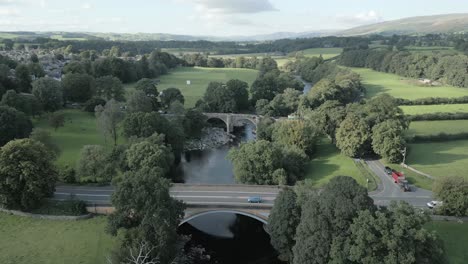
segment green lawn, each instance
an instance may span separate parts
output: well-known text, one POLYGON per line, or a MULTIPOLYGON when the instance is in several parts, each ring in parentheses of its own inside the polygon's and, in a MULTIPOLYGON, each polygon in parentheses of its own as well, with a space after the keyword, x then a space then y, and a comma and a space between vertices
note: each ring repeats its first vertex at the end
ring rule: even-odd
POLYGON ((50 132, 53 140, 60 148, 61 152, 56 163, 59 165, 66 165, 75 166, 76 161, 79 157, 81 148, 85 145, 106 145, 110 146, 113 142, 105 142, 104 138, 98 130, 96 120, 94 114, 85 112, 81 110, 63 110, 66 119, 65 126, 60 128, 56 131, 48 124, 47 117, 45 117, 35 120, 34 125, 35 127, 44 129, 50 132))
POLYGON ((341 154, 337 148, 326 139, 319 143, 315 156, 308 166, 306 173, 306 181, 316 186, 321 186, 327 183, 335 176, 351 176, 362 185, 366 185, 366 179, 363 177, 352 159, 341 154))
POLYGON ((451 222, 438 221, 429 222, 425 227, 430 230, 435 231, 438 235, 444 242, 445 251, 448 258, 450 264, 463 264, 467 263, 468 257, 468 252, 467 248, 468 242, 468 222, 463 223, 451 222))
POLYGON ((408 115, 417 115, 431 113, 443 112, 444 113, 452 113, 461 112, 468 113, 468 104, 446 104, 442 105, 427 105, 405 106, 400 106, 404 113, 408 115))
POLYGON ((410 144, 406 163, 411 166, 423 172, 431 175, 435 177, 448 176, 461 176, 468 179, 467 169, 468 167, 468 140, 456 140, 454 141, 440 142, 428 143, 410 144))
POLYGON ((0 213, 0 263, 5 264, 60 264, 69 263, 92 264, 99 264, 106 263, 106 257, 110 252, 117 240, 104 232, 106 224, 106 217, 97 217, 92 219, 80 221, 56 221, 33 219, 25 217, 13 216, 2 213, 0 213))
MULTIPOLYGON (((193 68, 183 67, 171 71, 166 75, 160 76, 160 83, 157 90, 161 91, 167 88, 174 87, 180 89, 185 98, 185 106, 188 108, 194 107, 197 101, 202 98, 209 83, 213 81, 226 82, 232 79, 239 79, 248 83, 251 85, 258 75, 258 71, 249 69, 229 68, 205 68, 197 67, 193 68), (191 85, 186 84, 187 80, 191 80, 191 85)), ((126 85, 127 91, 131 91, 134 84, 126 85)))
POLYGON ((312 49, 307 49, 302 51, 305 57, 317 57, 321 55, 322 55, 323 58, 326 59, 332 58, 337 56, 340 55, 343 49, 341 48, 310 48, 312 49))
POLYGON ((468 133, 468 120, 439 120, 437 121, 417 121, 411 122, 409 129, 407 130, 406 135, 410 136, 417 135, 434 135, 442 133, 451 134, 468 133))
POLYGON ((354 71, 361 75, 363 83, 367 91, 366 96, 370 98, 382 93, 387 93, 398 98, 413 99, 431 97, 455 97, 468 96, 468 89, 449 86, 441 86, 433 87, 421 86, 417 84, 417 81, 399 76, 394 74, 384 73, 365 68, 350 68, 354 71))

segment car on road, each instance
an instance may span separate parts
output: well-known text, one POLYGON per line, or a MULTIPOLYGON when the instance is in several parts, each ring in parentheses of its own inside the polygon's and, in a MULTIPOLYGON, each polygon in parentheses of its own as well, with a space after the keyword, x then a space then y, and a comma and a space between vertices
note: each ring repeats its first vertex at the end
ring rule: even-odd
POLYGON ((247 199, 249 203, 262 203, 262 198, 257 196, 252 196, 254 197, 250 197, 247 199))
POLYGON ((440 206, 444 203, 441 201, 430 201, 432 202, 428 202, 427 205, 430 209, 432 209, 436 207, 440 206))
POLYGON ((388 173, 386 174, 391 175, 393 171, 390 167, 385 167, 384 171, 386 172, 384 173, 388 173))

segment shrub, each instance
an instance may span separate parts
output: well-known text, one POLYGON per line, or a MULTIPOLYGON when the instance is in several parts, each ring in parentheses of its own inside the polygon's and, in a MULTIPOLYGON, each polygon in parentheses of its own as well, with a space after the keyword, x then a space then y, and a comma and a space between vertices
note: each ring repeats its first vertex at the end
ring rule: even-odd
POLYGON ((59 180, 65 183, 76 183, 76 172, 74 168, 68 166, 64 166, 66 167, 60 169, 59 174, 59 180))
POLYGON ((94 113, 95 111, 95 107, 99 105, 104 106, 106 103, 107 102, 103 99, 98 97, 94 97, 90 99, 84 104, 83 111, 94 113))

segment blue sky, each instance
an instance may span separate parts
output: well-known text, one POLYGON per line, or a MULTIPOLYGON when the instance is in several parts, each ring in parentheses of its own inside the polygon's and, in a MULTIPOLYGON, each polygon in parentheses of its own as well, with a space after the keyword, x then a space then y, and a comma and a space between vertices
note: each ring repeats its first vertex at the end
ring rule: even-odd
POLYGON ((468 1, 464 0, 324 0, 320 1, 310 0, 134 0, 130 1, 118 0, 97 0, 79 1, 57 0, 0 0, 0 31, 74 31, 134 33, 138 32, 198 35, 213 35, 222 36, 263 34, 284 31, 295 32, 349 28, 360 25, 406 17, 450 13, 468 13, 468 1))

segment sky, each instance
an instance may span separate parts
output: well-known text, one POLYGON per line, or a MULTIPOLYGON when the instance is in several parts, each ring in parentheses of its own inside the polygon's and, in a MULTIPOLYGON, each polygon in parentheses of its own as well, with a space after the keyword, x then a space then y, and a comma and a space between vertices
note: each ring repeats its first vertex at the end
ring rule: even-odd
POLYGON ((85 1, 53 0, 0 0, 0 31, 59 31, 82 32, 147 33, 164 33, 190 35, 229 36, 266 34, 277 32, 300 32, 345 29, 361 25, 414 16, 454 13, 468 13, 468 0, 295 0, 130 0, 91 0, 85 1))

